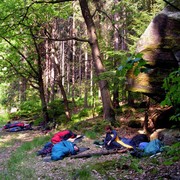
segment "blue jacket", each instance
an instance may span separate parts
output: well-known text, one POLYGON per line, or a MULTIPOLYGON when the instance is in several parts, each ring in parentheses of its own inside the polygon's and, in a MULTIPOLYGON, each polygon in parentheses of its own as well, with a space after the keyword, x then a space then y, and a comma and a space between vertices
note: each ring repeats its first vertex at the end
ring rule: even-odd
POLYGON ((64 157, 69 155, 70 154, 74 155, 75 153, 76 155, 76 152, 74 148, 74 144, 72 142, 68 141, 64 141, 66 140, 62 141, 58 143, 53 146, 51 155, 51 159, 55 161, 58 160, 62 160, 64 157))
POLYGON ((104 142, 105 146, 111 139, 111 142, 114 142, 117 136, 117 132, 115 130, 111 130, 113 131, 106 133, 106 136, 104 142))

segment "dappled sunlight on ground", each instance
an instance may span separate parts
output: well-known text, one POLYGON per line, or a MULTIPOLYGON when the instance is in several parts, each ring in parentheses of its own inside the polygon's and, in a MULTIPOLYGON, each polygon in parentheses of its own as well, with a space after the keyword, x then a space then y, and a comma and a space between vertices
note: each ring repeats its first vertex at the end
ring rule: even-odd
POLYGON ((33 131, 28 131, 24 132, 26 131, 13 132, 9 132, 1 131, 0 134, 0 147, 3 147, 4 145, 7 146, 12 146, 13 142, 16 141, 20 141, 18 142, 24 141, 22 142, 26 141, 30 141, 36 136, 40 136, 37 132, 33 131))

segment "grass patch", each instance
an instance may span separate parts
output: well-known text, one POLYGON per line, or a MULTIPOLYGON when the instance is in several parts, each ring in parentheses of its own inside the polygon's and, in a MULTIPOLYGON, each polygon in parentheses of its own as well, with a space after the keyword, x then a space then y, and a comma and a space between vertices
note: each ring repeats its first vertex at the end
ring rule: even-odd
POLYGON ((95 139, 99 136, 98 135, 96 132, 92 131, 87 131, 83 134, 85 134, 85 136, 91 139, 95 139))
MULTIPOLYGON (((30 142, 26 142, 24 143, 13 152, 10 157, 6 164, 4 165, 4 169, 7 169, 2 173, 0 175, 0 179, 4 179, 8 180, 15 179, 36 179, 36 176, 34 168, 26 166, 27 163, 33 160, 35 160, 36 153, 27 153, 38 147, 41 145, 42 147, 48 140, 49 142, 50 137, 48 136, 42 136, 44 137, 39 137, 30 142)), ((13 139, 12 141, 8 142, 9 145, 10 143, 12 147, 14 143, 15 143, 13 139)), ((5 145, 4 146, 5 148, 5 145)))
POLYGON ((92 180, 93 179, 91 175, 91 172, 89 168, 85 169, 82 169, 74 170, 71 175, 73 179, 79 179, 92 180))
POLYGON ((109 125, 109 122, 102 119, 102 117, 96 117, 98 118, 90 119, 89 119, 73 123, 71 123, 70 129, 73 131, 78 131, 80 133, 85 134, 85 132, 90 131, 95 134, 99 135, 105 133, 105 126, 109 125))
MULTIPOLYGON (((86 166, 81 167, 81 169, 74 170, 73 174, 72 172, 72 176, 73 178, 82 179, 93 179, 93 175, 94 171, 95 173, 100 175, 106 179, 109 180, 119 179, 124 178, 123 176, 130 171, 134 171, 138 173, 142 173, 143 171, 139 164, 141 160, 133 158, 129 156, 122 156, 118 159, 114 159, 96 163, 92 164, 84 165, 86 166), (120 173, 115 173, 113 172, 117 171, 120 173), (119 177, 116 177, 117 176, 119 177)), ((96 161, 97 160, 93 161, 96 162, 96 161)))
POLYGON ((4 113, 0 114, 0 127, 4 126, 7 122, 8 122, 9 118, 8 114, 6 112, 2 112, 4 113))

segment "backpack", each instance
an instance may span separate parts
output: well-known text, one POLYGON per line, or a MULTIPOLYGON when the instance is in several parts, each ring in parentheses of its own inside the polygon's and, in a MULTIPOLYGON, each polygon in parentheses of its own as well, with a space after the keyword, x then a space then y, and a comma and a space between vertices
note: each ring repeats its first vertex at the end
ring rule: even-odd
POLYGON ((145 147, 143 155, 145 156, 149 155, 147 156, 151 155, 150 156, 155 154, 159 152, 162 152, 163 150, 163 146, 164 146, 162 142, 162 141, 159 140, 159 139, 155 139, 151 141, 150 141, 146 147, 145 147))

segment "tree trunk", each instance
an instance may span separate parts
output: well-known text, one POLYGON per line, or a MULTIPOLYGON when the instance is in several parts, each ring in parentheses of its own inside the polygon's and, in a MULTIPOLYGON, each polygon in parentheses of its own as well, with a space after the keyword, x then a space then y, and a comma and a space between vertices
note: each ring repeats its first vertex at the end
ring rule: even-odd
POLYGON ((120 150, 103 150, 99 152, 89 153, 83 154, 79 154, 71 156, 71 158, 86 158, 84 157, 88 158, 93 156, 97 156, 106 155, 120 153, 124 153, 130 150, 127 148, 124 149, 120 150))
POLYGON ((50 121, 49 118, 48 112, 47 109, 47 103, 46 103, 44 90, 43 81, 41 74, 40 73, 38 80, 39 85, 39 89, 40 97, 42 106, 43 120, 44 118, 45 127, 46 127, 48 122, 50 121))
POLYGON ((27 83, 27 79, 25 78, 21 78, 20 83, 20 93, 19 91, 20 97, 20 101, 21 103, 25 101, 26 101, 26 95, 27 83))
MULTIPOLYGON (((75 67, 76 55, 76 51, 75 40, 72 40, 72 101, 75 107, 75 67)), ((73 32, 72 36, 73 36, 77 35, 74 33, 75 27, 75 22, 74 15, 73 13, 73 17, 72 24, 73 32)), ((73 1, 73 8, 75 4, 73 1)))
POLYGON ((87 108, 88 106, 88 100, 87 102, 88 96, 88 85, 87 87, 88 81, 87 75, 88 71, 88 62, 87 64, 88 60, 88 54, 86 50, 85 53, 85 88, 84 92, 85 90, 84 95, 84 107, 87 108))
POLYGON ((37 69, 38 69, 36 73, 38 81, 38 88, 40 96, 42 106, 42 110, 44 123, 44 127, 47 127, 47 123, 50 121, 49 116, 47 109, 47 104, 45 94, 44 87, 43 76, 42 63, 41 54, 42 52, 40 51, 41 47, 40 43, 39 45, 38 45, 34 37, 34 35, 31 29, 30 30, 32 36, 37 54, 37 67, 38 65, 37 69))
MULTIPOLYGON (((98 78, 101 73, 105 72, 105 69, 102 63, 100 55, 100 51, 95 27, 92 17, 89 10, 88 5, 86 0, 79 0, 80 5, 83 17, 87 26, 88 33, 89 39, 89 43, 91 48, 93 61, 94 61, 95 69, 98 78)), ((112 104, 110 97, 110 93, 108 89, 108 84, 106 80, 99 80, 99 84, 103 106, 104 119, 105 119, 111 122, 112 125, 115 124, 115 113, 113 109, 112 104)))
POLYGON ((64 103, 65 112, 67 120, 68 121, 72 120, 71 119, 71 113, 70 112, 68 100, 66 94, 64 87, 62 83, 62 77, 60 71, 60 67, 57 63, 56 66, 58 73, 58 84, 59 88, 60 88, 64 103))
MULTIPOLYGON (((115 25, 114 31, 114 35, 113 39, 114 43, 114 49, 115 51, 119 51, 120 47, 119 49, 120 45, 120 39, 118 30, 119 28, 119 22, 118 22, 120 18, 119 12, 118 14, 117 11, 114 15, 114 23, 115 21, 114 27, 115 25)), ((114 82, 113 95, 113 106, 116 110, 117 109, 120 107, 119 104, 119 83, 117 80, 114 82)), ((114 58, 114 70, 118 65, 119 67, 119 62, 115 59, 117 58, 114 58)), ((118 2, 118 0, 114 0, 114 1, 115 6, 118 2)))

